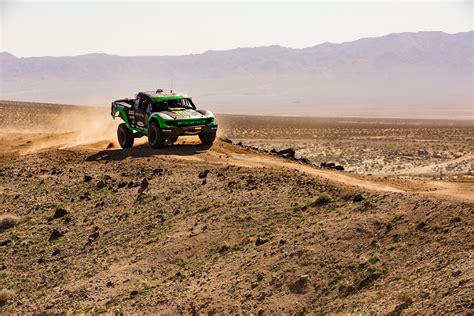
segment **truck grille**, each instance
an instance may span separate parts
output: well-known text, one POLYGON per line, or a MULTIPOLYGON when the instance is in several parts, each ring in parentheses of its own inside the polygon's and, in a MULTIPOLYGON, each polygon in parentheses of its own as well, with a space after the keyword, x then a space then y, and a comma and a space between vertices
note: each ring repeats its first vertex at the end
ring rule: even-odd
POLYGON ((183 120, 169 121, 166 123, 170 126, 178 127, 185 126, 208 125, 207 124, 211 122, 212 118, 204 118, 206 119, 187 120, 183 120))

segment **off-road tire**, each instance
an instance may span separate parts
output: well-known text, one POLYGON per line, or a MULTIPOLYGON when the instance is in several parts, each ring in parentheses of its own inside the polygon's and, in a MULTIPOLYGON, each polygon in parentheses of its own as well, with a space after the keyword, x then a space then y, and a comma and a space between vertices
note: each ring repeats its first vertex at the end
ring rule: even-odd
POLYGON ((151 148, 160 148, 165 146, 166 138, 163 134, 157 122, 153 121, 149 126, 148 131, 148 142, 151 148))
POLYGON ((216 138, 216 133, 206 133, 202 134, 199 134, 199 137, 202 143, 205 144, 212 144, 216 138))
POLYGON ((132 131, 127 127, 125 123, 123 123, 118 126, 117 133, 118 142, 122 148, 129 148, 133 146, 134 142, 134 136, 133 131, 132 131))

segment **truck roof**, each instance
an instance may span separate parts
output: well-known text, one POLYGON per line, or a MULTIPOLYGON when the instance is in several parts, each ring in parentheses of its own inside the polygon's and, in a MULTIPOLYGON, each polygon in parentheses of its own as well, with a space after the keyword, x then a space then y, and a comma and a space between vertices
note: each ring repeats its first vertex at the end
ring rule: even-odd
POLYGON ((162 101, 173 100, 177 100, 185 98, 189 98, 186 94, 171 92, 164 92, 163 90, 159 89, 155 91, 147 91, 139 92, 142 94, 147 96, 153 101, 162 101))

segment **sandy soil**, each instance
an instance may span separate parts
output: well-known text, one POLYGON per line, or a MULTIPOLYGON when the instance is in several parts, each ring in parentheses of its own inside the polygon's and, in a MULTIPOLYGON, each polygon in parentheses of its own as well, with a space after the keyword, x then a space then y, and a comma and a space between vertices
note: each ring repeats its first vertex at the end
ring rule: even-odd
MULTIPOLYGON (((42 121, 47 123, 43 129, 37 122, 33 131, 20 124, 4 127, 0 135, 0 189, 1 221, 10 216, 15 216, 15 225, 0 227, 0 307, 3 314, 74 312, 78 313, 125 312, 188 314, 217 313, 274 314, 337 313, 441 313, 460 314, 474 312, 473 236, 474 218, 473 184, 470 180, 442 181, 379 177, 325 170, 218 141, 212 147, 201 145, 193 138, 183 139, 179 145, 157 150, 142 145, 126 150, 116 148, 113 124, 95 128, 101 121, 110 124, 108 115, 96 115, 98 109, 73 109, 88 118, 78 130, 75 123, 61 130, 55 124, 72 113, 60 113, 52 107, 42 121)), ((19 110, 30 112, 27 104, 19 110)))

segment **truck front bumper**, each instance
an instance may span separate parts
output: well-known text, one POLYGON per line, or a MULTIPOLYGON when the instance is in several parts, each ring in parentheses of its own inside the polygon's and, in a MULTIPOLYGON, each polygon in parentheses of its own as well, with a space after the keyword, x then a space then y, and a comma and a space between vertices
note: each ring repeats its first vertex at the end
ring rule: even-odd
POLYGON ((185 127, 169 128, 162 128, 162 133, 166 136, 176 136, 195 135, 207 133, 216 133, 217 129, 217 125, 213 125, 215 126, 189 126, 185 127))

